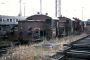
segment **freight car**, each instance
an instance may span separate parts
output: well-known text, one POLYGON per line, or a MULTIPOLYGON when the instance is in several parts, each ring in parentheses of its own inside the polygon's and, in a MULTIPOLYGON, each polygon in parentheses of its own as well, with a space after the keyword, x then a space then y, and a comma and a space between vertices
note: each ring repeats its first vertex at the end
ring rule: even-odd
POLYGON ((84 22, 77 18, 74 18, 73 16, 74 22, 73 20, 74 26, 74 31, 77 33, 75 34, 80 34, 83 30, 84 32, 84 22))
MULTIPOLYGON (((26 40, 35 41, 40 40, 40 41, 44 39, 44 38, 51 39, 56 37, 67 36, 71 34, 74 30, 75 29, 79 27, 74 25, 77 23, 75 21, 73 21, 70 19, 66 17, 62 17, 56 18, 58 17, 52 17, 45 15, 33 15, 29 17, 27 17, 25 21, 19 21, 18 29, 20 34, 19 33, 19 37, 20 39, 18 40, 23 39, 21 40, 26 40), (72 23, 74 22, 75 22, 76 23, 72 23)), ((81 27, 83 25, 82 23, 81 27)), ((77 30, 80 31, 82 30, 77 30)))
POLYGON ((10 28, 6 31, 6 35, 4 36, 3 34, 4 38, 6 36, 8 36, 8 39, 14 41, 14 40, 18 40, 19 42, 26 41, 33 42, 37 41, 41 41, 45 38, 49 39, 47 40, 52 39, 56 37, 67 36, 71 34, 72 32, 77 31, 78 32, 79 30, 79 32, 84 30, 83 23, 82 21, 78 19, 76 21, 76 19, 75 17, 73 22, 70 18, 64 17, 57 17, 59 18, 55 17, 51 17, 46 15, 37 14, 39 15, 33 15, 29 17, 28 16, 25 20, 19 21, 18 22, 18 27, 17 28, 14 26, 9 25, 8 27, 10 28), (78 25, 77 22, 78 21, 79 21, 78 25), (79 28, 80 25, 81 28, 79 28))
POLYGON ((59 32, 59 37, 63 36, 67 36, 71 34, 73 25, 72 24, 72 20, 70 18, 64 17, 59 17, 59 30, 58 34, 59 32))
POLYGON ((58 37, 58 31, 57 33, 58 29, 58 23, 59 19, 56 17, 52 17, 54 18, 44 15, 34 15, 29 17, 24 21, 19 21, 18 23, 19 37, 19 41, 21 39, 25 40, 34 41, 38 41, 39 40, 40 41, 44 39, 46 36, 47 39, 51 39, 56 37, 57 35, 58 37))

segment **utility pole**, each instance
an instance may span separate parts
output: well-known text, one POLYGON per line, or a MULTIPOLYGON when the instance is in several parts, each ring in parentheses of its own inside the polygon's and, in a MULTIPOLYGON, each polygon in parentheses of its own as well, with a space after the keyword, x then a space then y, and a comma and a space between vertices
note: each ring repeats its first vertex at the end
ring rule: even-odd
POLYGON ((42 0, 40 0, 40 14, 42 14, 42 0))
POLYGON ((25 16, 25 4, 27 3, 23 3, 24 5, 24 18, 25 16))
POLYGON ((68 10, 65 10, 66 14, 66 17, 68 17, 68 10))
POLYGON ((33 15, 34 13, 34 7, 33 9, 33 15))
POLYGON ((55 0, 55 15, 57 18, 57 0, 55 0))
POLYGON ((75 17, 77 17, 76 13, 76 9, 75 11, 74 9, 75 17))
POLYGON ((21 0, 19 1, 20 5, 20 9, 19 16, 22 16, 21 9, 21 0))
POLYGON ((61 0, 55 0, 55 15, 56 17, 60 17, 61 15, 61 0))
POLYGON ((83 8, 85 7, 82 7, 82 21, 83 19, 83 8))

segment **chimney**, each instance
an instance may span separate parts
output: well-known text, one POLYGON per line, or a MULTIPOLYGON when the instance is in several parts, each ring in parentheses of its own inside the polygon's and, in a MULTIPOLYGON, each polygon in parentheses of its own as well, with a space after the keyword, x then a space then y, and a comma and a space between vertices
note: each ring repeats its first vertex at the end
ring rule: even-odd
POLYGON ((38 16, 40 13, 41 12, 37 12, 38 16))
POLYGON ((48 13, 45 13, 45 15, 48 15, 48 13))

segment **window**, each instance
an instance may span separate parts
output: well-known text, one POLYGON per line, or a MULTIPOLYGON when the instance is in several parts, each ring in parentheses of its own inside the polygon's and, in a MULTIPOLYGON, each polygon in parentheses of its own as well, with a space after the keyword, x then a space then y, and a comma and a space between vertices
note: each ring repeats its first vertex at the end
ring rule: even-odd
POLYGON ((40 36, 45 36, 46 33, 45 30, 40 30, 40 36))
POLYGON ((20 21, 20 20, 21 19, 17 20, 20 21))
POLYGON ((16 22, 18 22, 18 19, 16 19, 16 22))
POLYGON ((38 31, 35 32, 38 33, 38 31))
POLYGON ((13 21, 14 23, 16 19, 13 19, 13 21))
POLYGON ((7 20, 3 19, 3 23, 4 22, 7 20))
POLYGON ((51 19, 46 19, 45 24, 47 25, 51 25, 51 19))
POLYGON ((9 19, 7 19, 7 22, 9 22, 9 19))
POLYGON ((31 30, 33 28, 30 26, 28 26, 28 30, 31 30))
POLYGON ((69 20, 66 20, 67 25, 69 22, 69 20))
POLYGON ((2 22, 2 18, 0 18, 0 22, 2 22))
POLYGON ((53 27, 57 27, 57 21, 55 20, 53 20, 53 27))
POLYGON ((10 19, 10 22, 12 22, 12 19, 10 19))

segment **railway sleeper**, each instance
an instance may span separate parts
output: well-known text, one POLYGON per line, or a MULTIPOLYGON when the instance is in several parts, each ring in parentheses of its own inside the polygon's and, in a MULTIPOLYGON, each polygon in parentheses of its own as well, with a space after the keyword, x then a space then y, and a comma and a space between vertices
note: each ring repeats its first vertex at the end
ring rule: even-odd
POLYGON ((4 46, 0 46, 0 49, 7 48, 8 46, 8 48, 12 46, 10 45, 6 45, 4 46))
POLYGON ((90 51, 90 48, 72 48, 69 50, 74 51, 90 51))
POLYGON ((71 44, 69 43, 67 44, 63 44, 63 46, 71 46, 71 44))
POLYGON ((65 48, 67 49, 57 51, 58 54, 67 54, 65 53, 71 49, 69 46, 69 48, 65 48))
POLYGON ((82 43, 84 44, 73 44, 72 47, 77 48, 90 48, 90 43, 88 44, 82 43))
POLYGON ((77 44, 65 44, 62 46, 66 46, 74 48, 90 48, 90 43, 79 43, 77 44))
POLYGON ((75 41, 71 42, 67 44, 63 44, 63 46, 67 46, 71 47, 73 44, 78 43, 81 41, 86 39, 87 41, 88 39, 87 43, 88 41, 89 43, 89 39, 86 38, 90 38, 90 35, 89 35, 87 36, 86 36, 75 41))
POLYGON ((7 50, 0 50, 0 53, 1 55, 7 53, 7 50))
POLYGON ((81 53, 90 54, 90 51, 83 51, 85 50, 80 51, 74 50, 70 50, 70 52, 79 53, 81 53))
POLYGON ((81 52, 72 52, 70 51, 66 53, 67 55, 67 57, 72 57, 77 58, 90 59, 90 51, 89 53, 81 52))
POLYGON ((67 58, 67 60, 85 60, 87 59, 75 58, 67 58))

